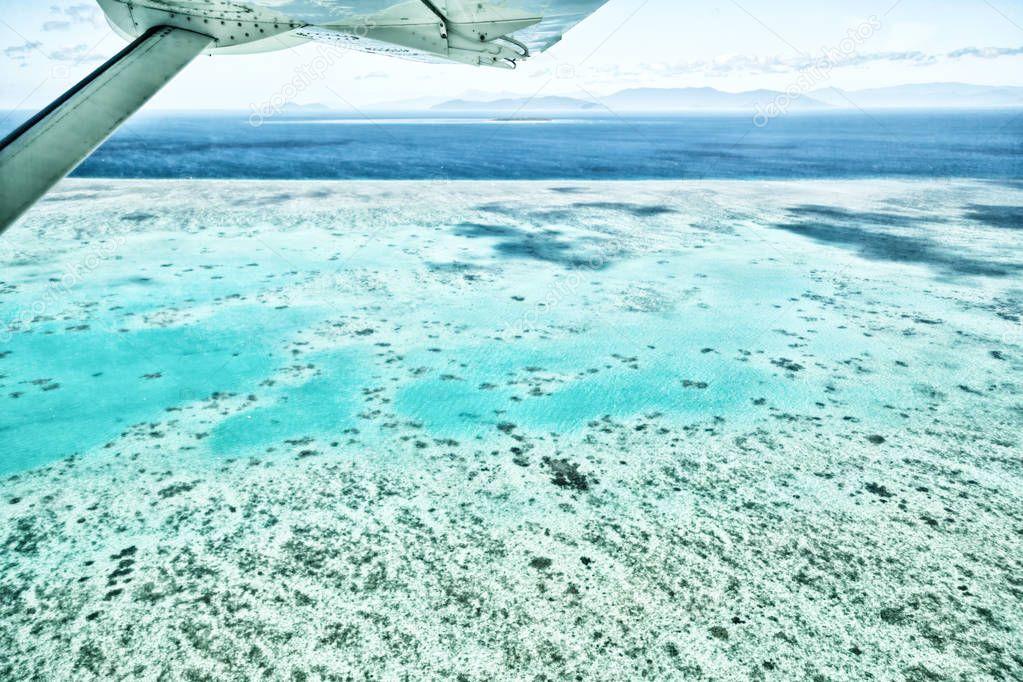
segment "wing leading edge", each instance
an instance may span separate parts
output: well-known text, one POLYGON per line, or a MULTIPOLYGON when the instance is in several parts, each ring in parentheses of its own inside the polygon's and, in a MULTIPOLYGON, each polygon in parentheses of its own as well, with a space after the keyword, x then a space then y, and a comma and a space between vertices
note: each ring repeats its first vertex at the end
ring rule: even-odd
POLYGON ((145 33, 79 83, 0 142, 0 233, 4 230, 49 189, 73 169, 174 76, 210 44, 210 37, 180 29, 154 28, 145 33))

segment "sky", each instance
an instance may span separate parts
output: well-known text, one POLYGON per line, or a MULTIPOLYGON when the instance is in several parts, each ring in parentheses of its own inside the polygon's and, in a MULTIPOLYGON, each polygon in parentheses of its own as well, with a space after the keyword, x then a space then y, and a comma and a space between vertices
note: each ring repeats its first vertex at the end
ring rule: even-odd
MULTIPOLYGON (((611 0, 549 51, 520 65, 516 71, 418 63, 310 44, 260 55, 199 57, 146 106, 151 109, 226 109, 255 111, 285 98, 298 104, 319 103, 335 108, 361 110, 382 103, 428 98, 569 95, 598 98, 631 87, 711 87, 734 92, 759 88, 782 90, 795 86, 813 63, 830 53, 835 67, 813 78, 809 86, 859 89, 912 83, 945 82, 1023 86, 1023 3, 1018 0, 846 0, 840 3, 803 0, 611 0), (327 63, 327 67, 311 72, 310 65, 327 63)), ((0 0, 0 109, 39 109, 124 46, 124 41, 111 31, 97 5, 87 0, 0 0)))

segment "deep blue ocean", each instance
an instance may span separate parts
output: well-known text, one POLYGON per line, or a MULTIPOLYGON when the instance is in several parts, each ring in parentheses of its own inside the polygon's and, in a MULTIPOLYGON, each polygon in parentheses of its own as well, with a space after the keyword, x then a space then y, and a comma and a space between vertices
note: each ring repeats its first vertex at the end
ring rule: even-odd
MULTIPOLYGON (((507 121, 478 114, 468 117, 416 113, 358 116, 327 113, 310 116, 274 117, 254 127, 246 113, 146 113, 136 116, 75 171, 74 176, 117 178, 383 179, 763 179, 895 177, 964 177, 1001 179, 1023 177, 1023 110, 979 111, 887 111, 790 114, 759 127, 745 114, 606 117, 587 116, 507 121)), ((14 114, 0 125, 4 133, 17 125, 24 115, 14 114)))

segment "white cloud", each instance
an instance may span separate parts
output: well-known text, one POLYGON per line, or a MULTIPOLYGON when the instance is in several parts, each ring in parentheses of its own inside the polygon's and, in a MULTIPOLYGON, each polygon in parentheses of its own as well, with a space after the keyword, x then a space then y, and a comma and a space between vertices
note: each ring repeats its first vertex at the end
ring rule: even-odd
POLYGON ((4 55, 23 66, 25 66, 30 53, 41 48, 43 43, 36 41, 28 41, 20 45, 11 46, 4 49, 4 55))
POLYGON ((50 10, 51 14, 59 18, 49 20, 43 23, 42 28, 45 32, 62 31, 69 30, 78 25, 98 26, 99 22, 99 10, 96 5, 84 4, 76 4, 65 7, 51 6, 50 10))
POLYGON ((97 61, 104 59, 103 55, 98 54, 91 52, 89 46, 85 44, 80 44, 72 46, 65 46, 48 53, 49 58, 56 61, 67 61, 77 63, 81 63, 97 61))
MULTIPOLYGON (((720 55, 713 58, 667 63, 663 62, 641 64, 638 68, 628 69, 613 64, 589 70, 600 79, 625 79, 643 74, 653 77, 669 77, 696 74, 712 77, 723 77, 738 73, 757 75, 793 73, 811 69, 822 60, 824 56, 798 55, 787 56, 739 55, 720 55)), ((898 62, 921 66, 952 62, 968 58, 991 59, 1023 55, 1023 47, 966 47, 943 53, 929 53, 921 51, 891 51, 864 53, 852 52, 839 59, 829 58, 830 66, 836 68, 851 67, 886 62, 891 63, 898 62)))

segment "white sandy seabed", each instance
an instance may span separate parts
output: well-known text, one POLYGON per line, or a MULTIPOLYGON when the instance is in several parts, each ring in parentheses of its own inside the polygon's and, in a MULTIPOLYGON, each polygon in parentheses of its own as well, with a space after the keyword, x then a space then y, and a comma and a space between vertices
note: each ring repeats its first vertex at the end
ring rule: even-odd
POLYGON ((1023 678, 1023 255, 1020 184, 965 181, 531 183, 67 181, 0 241, 0 472, 0 679, 377 680, 875 679, 1004 680, 1023 678))

